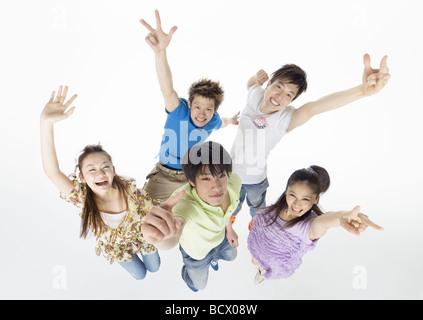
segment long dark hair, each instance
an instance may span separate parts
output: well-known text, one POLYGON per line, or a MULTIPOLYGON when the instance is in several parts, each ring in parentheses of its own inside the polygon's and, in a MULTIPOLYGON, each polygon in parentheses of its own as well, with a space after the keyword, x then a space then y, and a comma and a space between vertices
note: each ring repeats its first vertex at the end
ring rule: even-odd
MULTIPOLYGON (((287 209, 286 192, 289 186, 299 182, 307 183, 313 190, 314 194, 318 196, 327 191, 330 185, 330 178, 328 172, 320 166, 313 165, 307 168, 298 170, 293 173, 288 180, 286 188, 284 192, 274 204, 265 208, 262 214, 268 215, 272 215, 269 225, 273 224, 278 219, 279 213, 287 209)), ((290 228, 310 215, 313 210, 319 217, 323 213, 317 204, 313 204, 312 208, 307 212, 305 214, 290 221, 285 226, 286 228, 290 228)))
MULTIPOLYGON (((86 197, 81 217, 82 219, 81 223, 81 227, 80 238, 86 238, 90 230, 93 232, 96 237, 100 236, 106 227, 102 219, 96 202, 96 198, 95 194, 87 184, 86 187, 86 197)), ((83 161, 89 154, 98 153, 103 153, 112 163, 112 158, 103 148, 100 144, 96 145, 88 145, 83 149, 81 154, 78 159, 77 167, 82 174, 81 170, 81 166, 83 161)), ((115 175, 113 180, 112 187, 118 188, 122 197, 125 199, 127 205, 127 200, 126 196, 128 187, 128 183, 121 177, 117 175, 115 175)))

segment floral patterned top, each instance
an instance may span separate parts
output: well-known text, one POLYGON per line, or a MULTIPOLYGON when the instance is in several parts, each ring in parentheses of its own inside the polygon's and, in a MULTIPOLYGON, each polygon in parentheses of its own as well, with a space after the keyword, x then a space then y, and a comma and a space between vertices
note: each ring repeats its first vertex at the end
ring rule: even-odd
MULTIPOLYGON (((97 243, 95 251, 98 256, 103 255, 111 264, 115 261, 122 262, 128 262, 132 261, 132 256, 141 252, 144 255, 154 253, 157 249, 152 245, 146 242, 143 238, 141 230, 141 226, 144 221, 145 217, 153 206, 157 204, 156 201, 151 199, 145 191, 137 188, 134 179, 127 179, 129 194, 127 200, 128 204, 128 208, 124 219, 118 228, 114 229, 105 225, 105 230, 101 235, 97 237, 97 243)), ((74 187, 70 194, 65 197, 61 195, 62 199, 66 200, 76 206, 79 210, 81 216, 84 205, 87 192, 85 185, 81 183, 74 177, 74 187)))

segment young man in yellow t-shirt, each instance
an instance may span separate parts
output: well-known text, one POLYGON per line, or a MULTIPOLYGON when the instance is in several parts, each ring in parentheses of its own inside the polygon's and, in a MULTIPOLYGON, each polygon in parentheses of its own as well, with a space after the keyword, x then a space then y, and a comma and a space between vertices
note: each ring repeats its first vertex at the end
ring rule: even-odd
POLYGON ((237 257, 238 237, 236 233, 232 228, 231 216, 238 206, 241 181, 239 177, 232 172, 232 162, 229 154, 220 144, 213 142, 207 142, 190 148, 183 158, 182 167, 189 183, 175 191, 174 196, 164 203, 163 211, 157 211, 147 216, 142 227, 144 238, 159 249, 166 250, 174 247, 179 242, 184 264, 182 271, 182 278, 191 290, 197 291, 205 288, 207 284, 209 268, 218 269, 218 260, 232 261, 237 257), (185 192, 184 198, 176 203, 172 201, 179 192, 185 192), (169 214, 171 208, 174 214, 169 214))

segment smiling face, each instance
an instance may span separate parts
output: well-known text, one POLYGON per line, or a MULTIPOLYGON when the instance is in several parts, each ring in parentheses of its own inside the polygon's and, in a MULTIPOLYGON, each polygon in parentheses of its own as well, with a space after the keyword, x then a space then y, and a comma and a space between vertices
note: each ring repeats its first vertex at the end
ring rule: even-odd
POLYGON ((81 171, 80 176, 81 182, 86 183, 91 189, 95 193, 103 194, 109 191, 112 186, 115 175, 114 167, 109 157, 105 153, 99 152, 88 154, 84 159, 81 164, 80 171, 81 171))
POLYGON ((288 187, 285 193, 286 194, 287 210, 282 213, 282 220, 288 221, 302 216, 306 213, 311 209, 313 205, 318 203, 318 196, 315 192, 307 183, 303 182, 298 182, 288 186, 288 187))
POLYGON ((195 95, 191 103, 188 100, 188 105, 190 109, 190 115, 192 120, 197 126, 202 128, 210 121, 217 110, 215 110, 215 100, 211 99, 198 95, 195 95))
POLYGON ((212 175, 208 166, 204 166, 202 172, 199 172, 194 181, 189 181, 192 186, 196 188, 196 191, 198 195, 203 201, 212 206, 219 206, 223 207, 227 201, 228 191, 227 189, 228 185, 228 176, 226 172, 221 172, 214 176, 212 175))
POLYGON ((277 79, 272 82, 268 83, 262 103, 260 107, 260 111, 266 114, 270 114, 284 109, 291 103, 296 96, 298 92, 298 86, 296 85, 280 79, 277 79))

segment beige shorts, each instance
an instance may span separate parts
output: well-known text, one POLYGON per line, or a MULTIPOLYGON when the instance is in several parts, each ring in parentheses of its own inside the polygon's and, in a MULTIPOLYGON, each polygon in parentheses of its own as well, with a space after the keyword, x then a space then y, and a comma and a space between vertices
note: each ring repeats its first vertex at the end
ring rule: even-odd
POLYGON ((159 163, 157 163, 151 172, 146 176, 147 181, 142 189, 149 194, 151 198, 162 201, 166 201, 172 194, 175 190, 184 185, 188 183, 188 182, 182 170, 173 170, 165 167, 159 163))

